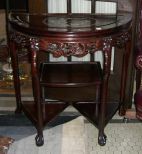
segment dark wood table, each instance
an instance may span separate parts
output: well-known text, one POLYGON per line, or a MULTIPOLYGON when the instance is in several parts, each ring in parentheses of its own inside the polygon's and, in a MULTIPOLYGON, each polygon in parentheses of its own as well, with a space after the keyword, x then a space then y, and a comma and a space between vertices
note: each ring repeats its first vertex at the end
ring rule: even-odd
POLYGON ((20 113, 22 109, 26 113, 29 118, 35 125, 38 130, 38 134, 36 138, 37 145, 42 145, 43 143, 42 127, 45 123, 50 121, 53 118, 48 119, 49 115, 47 112, 43 123, 41 119, 42 111, 42 107, 40 103, 40 92, 38 70, 36 65, 37 59, 36 60, 37 53, 44 50, 50 53, 57 58, 62 56, 70 58, 70 56, 82 57, 88 54, 93 53, 98 51, 102 51, 103 55, 103 76, 101 96, 101 109, 99 114, 96 118, 92 118, 94 114, 91 109, 92 108, 91 104, 85 111, 80 106, 74 105, 85 116, 99 129, 99 136, 98 140, 100 145, 105 145, 106 140, 106 136, 104 133, 104 128, 109 121, 120 107, 123 108, 124 98, 125 100, 125 90, 126 84, 129 59, 131 48, 131 35, 132 13, 120 12, 116 18, 112 17, 104 17, 92 15, 68 15, 62 14, 58 15, 46 14, 35 14, 13 13, 9 14, 9 21, 11 25, 11 38, 10 42, 12 63, 13 69, 14 81, 16 98, 17 106, 16 112, 20 113), (18 65, 18 53, 17 46, 25 47, 28 49, 28 53, 30 53, 29 59, 31 63, 31 69, 33 88, 34 100, 31 104, 26 107, 27 101, 26 103, 21 101, 20 82, 19 78, 18 65), (124 48, 126 52, 122 52, 123 56, 122 72, 121 77, 120 100, 118 105, 114 104, 107 104, 107 98, 109 79, 110 74, 111 70, 111 59, 112 47, 124 48))

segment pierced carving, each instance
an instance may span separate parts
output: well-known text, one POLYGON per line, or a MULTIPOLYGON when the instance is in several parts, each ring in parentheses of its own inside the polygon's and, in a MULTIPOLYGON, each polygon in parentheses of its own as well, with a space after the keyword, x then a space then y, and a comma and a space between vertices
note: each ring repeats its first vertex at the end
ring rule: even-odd
POLYGON ((121 34, 108 37, 100 38, 95 38, 89 42, 82 42, 82 41, 74 43, 70 42, 51 41, 47 39, 41 38, 31 37, 27 35, 24 35, 18 32, 16 32, 11 34, 11 38, 10 39, 15 41, 18 44, 22 45, 22 47, 29 47, 30 44, 31 46, 31 48, 35 48, 37 50, 43 50, 51 53, 53 56, 58 58, 59 57, 64 56, 66 57, 71 56, 82 57, 88 54, 89 53, 93 53, 99 50, 106 51, 106 50, 110 50, 110 47, 115 46, 120 47, 118 48, 123 48, 128 40, 130 40, 130 36, 129 32, 121 33, 121 34))
POLYGON ((70 56, 74 56, 81 57, 86 55, 87 53, 88 55, 88 51, 86 49, 86 45, 82 43, 62 43, 58 42, 56 43, 46 43, 46 48, 43 48, 42 44, 40 47, 40 48, 44 50, 48 51, 55 57, 66 56, 64 57, 70 56))
POLYGON ((88 54, 88 53, 92 53, 99 50, 102 50, 103 46, 103 39, 95 39, 94 41, 88 42, 79 42, 75 43, 65 42, 58 42, 60 41, 54 42, 50 42, 43 39, 41 39, 39 45, 40 50, 48 51, 49 52, 55 57, 65 56, 66 57, 71 56, 82 57, 88 54))

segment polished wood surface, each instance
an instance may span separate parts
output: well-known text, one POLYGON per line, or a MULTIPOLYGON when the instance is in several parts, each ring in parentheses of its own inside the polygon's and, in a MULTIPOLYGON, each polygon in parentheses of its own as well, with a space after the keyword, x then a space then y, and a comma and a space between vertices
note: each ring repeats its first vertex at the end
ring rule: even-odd
POLYGON ((47 14, 43 15, 39 14, 32 14, 24 13, 26 14, 20 13, 22 14, 11 13, 9 19, 13 26, 19 30, 26 31, 24 32, 32 35, 47 36, 53 35, 51 36, 57 36, 57 34, 61 35, 63 40, 63 36, 71 35, 75 38, 76 36, 80 37, 84 36, 88 36, 93 37, 101 34, 102 35, 107 35, 108 31, 111 35, 117 31, 118 32, 123 30, 120 28, 126 29, 128 28, 131 22, 132 17, 132 13, 126 13, 122 12, 118 14, 117 19, 116 18, 106 17, 104 20, 104 17, 97 17, 94 15, 85 15, 80 14, 76 15, 73 14, 69 16, 65 14, 60 15, 52 14, 51 15, 47 14))
POLYGON ((88 15, 80 14, 76 15, 54 14, 41 14, 43 15, 35 14, 27 14, 19 13, 21 14, 11 13, 9 17, 9 21, 13 29, 11 32, 11 54, 15 87, 17 104, 17 112, 23 110, 36 127, 37 129, 36 145, 43 145, 43 129, 44 125, 54 118, 69 105, 72 105, 99 129, 98 141, 100 145, 105 145, 106 141, 106 136, 104 132, 104 129, 106 125, 116 112, 123 105, 125 97, 125 91, 131 44, 131 27, 132 17, 130 13, 122 12, 115 18, 110 17, 106 18, 99 18, 93 15, 88 15), (108 93, 109 79, 111 71, 111 54, 113 46, 126 50, 123 53, 123 59, 121 79, 120 98, 119 103, 108 103, 108 93), (31 70, 33 91, 34 101, 28 102, 22 102, 21 99, 20 84, 18 68, 18 49, 19 47, 27 49, 27 53, 31 64, 31 70), (103 66, 100 67, 100 63, 95 61, 94 53, 98 51, 102 51, 103 57, 103 66), (90 54, 89 62, 73 62, 72 57, 77 57, 79 58, 90 54), (57 58, 63 57, 67 58, 67 62, 50 62, 50 55, 57 58), (50 102, 48 98, 56 100, 54 102, 50 102))

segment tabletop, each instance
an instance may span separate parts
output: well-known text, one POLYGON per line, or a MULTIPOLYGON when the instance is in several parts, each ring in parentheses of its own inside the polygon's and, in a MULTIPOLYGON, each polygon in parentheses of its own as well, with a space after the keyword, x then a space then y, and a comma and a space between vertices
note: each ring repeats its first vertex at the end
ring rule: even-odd
POLYGON ((36 35, 48 36, 51 35, 75 35, 73 36, 80 35, 80 36, 87 35, 100 35, 100 33, 103 35, 108 34, 108 32, 111 34, 118 31, 126 29, 131 25, 132 18, 132 14, 127 12, 121 12, 116 16, 118 17, 110 17, 104 16, 106 17, 101 16, 89 15, 73 15, 75 14, 69 15, 63 14, 59 15, 45 14, 38 14, 18 13, 10 13, 9 16, 9 20, 11 24, 16 30, 24 32, 29 34, 36 35))

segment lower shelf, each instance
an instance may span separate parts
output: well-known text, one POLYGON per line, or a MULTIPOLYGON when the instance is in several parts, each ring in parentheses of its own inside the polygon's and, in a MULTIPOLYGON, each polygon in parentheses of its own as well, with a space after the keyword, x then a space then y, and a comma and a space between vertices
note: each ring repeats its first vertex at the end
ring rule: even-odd
MULTIPOLYGON (((82 102, 84 103, 73 103, 72 106, 73 106, 85 117, 94 125, 98 128, 99 122, 99 117, 100 113, 99 110, 100 104, 96 103, 86 102, 82 102)), ((42 117, 39 118, 43 125, 44 126, 52 120, 60 113, 71 104, 66 103, 52 102, 50 103, 43 103, 41 104, 42 110, 42 117), (43 121, 42 119, 43 117, 43 121)), ((31 121, 36 127, 38 124, 38 117, 35 103, 32 101, 26 101, 22 103, 22 107, 24 112, 31 121)), ((107 103, 106 113, 105 120, 105 126, 111 120, 113 116, 119 108, 119 103, 107 103)))
MULTIPOLYGON (((41 122, 42 120, 43 117, 43 126, 44 126, 49 122, 54 119, 57 115, 63 111, 68 105, 67 103, 51 103, 47 104, 43 104, 41 105, 42 109, 42 117, 40 117, 41 122)), ((36 107, 35 103, 32 101, 26 101, 22 103, 22 107, 24 112, 31 121, 36 127, 38 120, 38 119, 36 107)))
MULTIPOLYGON (((100 104, 90 103, 78 103, 74 104, 74 107, 83 115, 94 125, 98 128, 99 124, 99 118, 100 112, 99 110, 100 104)), ((105 123, 106 126, 108 123, 112 118, 116 112, 119 108, 119 103, 107 103, 106 108, 105 123)))

